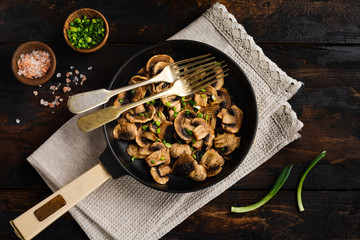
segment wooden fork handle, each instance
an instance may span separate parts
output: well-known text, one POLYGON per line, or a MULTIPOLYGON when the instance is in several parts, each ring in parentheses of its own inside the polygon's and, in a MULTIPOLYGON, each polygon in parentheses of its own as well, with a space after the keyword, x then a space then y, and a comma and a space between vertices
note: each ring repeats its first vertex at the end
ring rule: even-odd
POLYGON ((15 219, 10 221, 11 224, 16 234, 20 239, 27 240, 31 239, 60 217, 86 196, 92 192, 106 181, 112 177, 110 175, 106 170, 103 165, 100 163, 95 166, 71 182, 36 205, 15 219))

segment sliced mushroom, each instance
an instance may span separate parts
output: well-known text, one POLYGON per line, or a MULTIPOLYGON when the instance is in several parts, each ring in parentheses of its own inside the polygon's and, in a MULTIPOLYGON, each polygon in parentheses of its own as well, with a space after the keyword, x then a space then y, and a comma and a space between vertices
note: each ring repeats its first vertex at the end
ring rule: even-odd
POLYGON ((223 129, 229 132, 233 133, 237 133, 241 127, 243 118, 243 112, 235 105, 234 105, 227 109, 222 109, 217 116, 221 119, 222 119, 222 125, 223 129))
POLYGON ((141 147, 144 147, 151 144, 157 140, 157 138, 155 134, 149 131, 144 131, 142 127, 140 127, 137 132, 136 137, 135 139, 137 144, 141 147))
POLYGON ((136 123, 144 123, 150 121, 153 117, 156 112, 156 110, 154 106, 152 105, 146 105, 145 108, 147 108, 145 113, 135 114, 132 108, 132 110, 131 110, 125 115, 127 119, 131 122, 136 123))
POLYGON ((207 172, 205 168, 202 165, 196 164, 195 169, 188 175, 189 177, 190 178, 195 181, 203 181, 205 180, 207 176, 207 172))
POLYGON ((155 166, 162 164, 169 164, 170 162, 170 153, 169 149, 165 148, 164 148, 150 154, 150 155, 145 158, 146 161, 150 167, 155 166))
POLYGON ((172 158, 177 158, 182 154, 192 155, 191 154, 191 150, 189 145, 187 144, 183 144, 173 143, 170 149, 170 153, 172 158))
POLYGON ((139 149, 138 145, 134 144, 129 144, 127 147, 127 152, 129 156, 134 157, 139 159, 143 159, 146 158, 146 155, 143 155, 139 153, 139 149))
POLYGON ((158 167, 151 167, 150 171, 151 175, 156 182, 160 184, 166 184, 168 182, 169 178, 166 176, 161 176, 158 169, 156 168, 158 167))
POLYGON ((159 62, 164 62, 170 64, 168 63, 173 63, 174 61, 169 55, 161 54, 159 55, 155 55, 151 57, 148 61, 146 65, 146 71, 149 72, 153 72, 153 67, 159 62))
POLYGON ((239 147, 241 138, 240 137, 236 137, 236 135, 232 133, 228 133, 226 132, 223 134, 221 134, 215 137, 214 140, 214 147, 223 155, 228 155, 232 152, 237 148, 239 147))
POLYGON ((174 121, 174 127, 176 131, 180 138, 184 140, 186 143, 190 143, 193 138, 192 133, 193 128, 194 130, 194 126, 191 125, 191 119, 195 117, 195 113, 189 110, 184 110, 180 112, 179 112, 177 116, 174 121))
POLYGON ((222 167, 220 166, 216 167, 218 168, 213 168, 206 170, 206 176, 208 177, 212 177, 216 175, 222 171, 222 167))
POLYGON ((224 74, 222 68, 220 68, 214 73, 217 74, 217 77, 215 78, 219 79, 214 83, 211 85, 217 90, 219 90, 224 84, 224 74))
POLYGON ((142 76, 144 76, 148 78, 150 78, 150 73, 146 71, 146 67, 144 67, 140 69, 137 73, 142 76))
POLYGON ((166 122, 161 123, 160 128, 159 127, 160 131, 158 134, 159 138, 163 141, 165 140, 167 143, 171 143, 174 142, 175 129, 174 128, 173 123, 169 121, 164 121, 166 122))
POLYGON ((165 149, 165 145, 161 142, 159 141, 157 142, 156 142, 150 145, 152 146, 149 147, 150 151, 154 152, 155 151, 157 151, 163 149, 165 149))
POLYGON ((203 154, 199 163, 207 169, 213 169, 223 165, 225 161, 221 155, 214 149, 209 149, 203 154))
POLYGON ((194 99, 194 101, 197 103, 195 104, 202 107, 206 107, 208 104, 207 105, 208 97, 205 93, 196 93, 194 99))
POLYGON ((213 144, 213 140, 215 136, 214 130, 213 129, 204 119, 198 118, 194 118, 191 123, 192 123, 193 126, 197 126, 196 127, 193 131, 193 133, 196 139, 199 140, 203 139, 206 146, 206 149, 209 149, 213 144))
POLYGON ((197 164, 197 163, 190 155, 186 154, 181 154, 177 160, 175 162, 172 168, 172 172, 176 175, 187 175, 193 171, 194 171, 197 164))
POLYGON ((167 62, 157 62, 154 66, 152 72, 153 75, 159 74, 169 63, 167 62))
POLYGON ((201 149, 202 148, 204 144, 204 140, 198 140, 194 142, 193 141, 192 145, 194 148, 201 149))
POLYGON ((171 167, 169 165, 161 164, 163 165, 159 165, 158 168, 158 169, 160 176, 164 177, 165 176, 170 174, 171 172, 171 167))
POLYGON ((137 132, 137 129, 134 123, 128 123, 120 124, 121 123, 117 124, 113 130, 113 134, 114 138, 118 139, 127 140, 134 140, 136 136, 137 132))
POLYGON ((118 94, 116 100, 115 98, 114 103, 113 105, 117 107, 119 107, 127 103, 129 103, 129 101, 130 100, 126 99, 126 92, 123 92, 118 94))
POLYGON ((146 156, 150 155, 153 151, 150 150, 150 146, 149 144, 144 147, 139 147, 139 154, 146 156))
MULTIPOLYGON (((143 87, 139 87, 131 91, 131 101, 134 102, 139 100, 145 96, 147 91, 147 87, 145 86, 141 86, 143 87)), ((148 78, 144 76, 136 75, 137 76, 133 76, 128 83, 131 84, 133 84, 147 80, 148 78)))
POLYGON ((144 105, 142 104, 140 105, 139 105, 133 108, 134 113, 137 114, 144 113, 146 110, 144 105))
POLYGON ((218 96, 215 101, 211 103, 211 105, 216 104, 220 104, 220 107, 223 108, 227 108, 231 106, 231 98, 228 92, 225 88, 222 88, 217 91, 218 95, 218 96))

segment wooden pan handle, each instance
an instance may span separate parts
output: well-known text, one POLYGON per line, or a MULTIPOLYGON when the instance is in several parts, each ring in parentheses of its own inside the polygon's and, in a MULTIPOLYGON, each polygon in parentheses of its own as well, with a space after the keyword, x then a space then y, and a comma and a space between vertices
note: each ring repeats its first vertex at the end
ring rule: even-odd
POLYGON ((59 218, 81 200, 101 185, 107 180, 111 178, 110 174, 106 170, 103 165, 100 163, 95 166, 68 184, 21 215, 14 220, 11 220, 10 223, 14 229, 17 236, 21 239, 28 240, 34 237, 53 222, 59 218))

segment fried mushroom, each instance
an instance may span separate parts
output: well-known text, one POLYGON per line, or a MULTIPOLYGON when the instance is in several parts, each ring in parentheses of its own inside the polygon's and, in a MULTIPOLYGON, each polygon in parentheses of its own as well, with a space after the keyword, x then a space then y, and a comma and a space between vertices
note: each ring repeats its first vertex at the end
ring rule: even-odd
POLYGON ((214 149, 212 148, 208 150, 203 154, 199 163, 200 164, 208 170, 209 169, 214 169, 220 167, 218 166, 223 166, 223 165, 225 161, 224 158, 214 149))
POLYGON ((243 118, 243 112, 235 105, 233 105, 227 109, 225 109, 225 108, 220 111, 217 116, 222 120, 222 125, 223 129, 231 133, 237 133, 241 127, 243 118))
POLYGON ((213 140, 215 136, 215 133, 213 129, 204 119, 198 118, 194 118, 191 123, 196 128, 193 130, 193 134, 196 140, 200 140, 203 139, 207 149, 211 148, 211 147, 213 144, 213 140))
POLYGON ((157 140, 158 139, 155 134, 149 131, 145 131, 142 127, 140 127, 137 132, 135 139, 137 144, 141 147, 144 147, 151 144, 157 140))
POLYGON ((172 167, 172 173, 174 173, 176 175, 187 175, 194 171, 197 164, 197 163, 190 155, 186 154, 181 154, 177 160, 175 162, 172 167))
POLYGON ((151 167, 150 172, 151 175, 155 181, 156 182, 163 185, 167 183, 169 181, 169 177, 165 176, 161 176, 157 167, 151 167))
POLYGON ((225 132, 224 134, 220 134, 214 138, 214 147, 223 155, 228 155, 234 151, 235 149, 239 147, 241 138, 232 133, 229 133, 225 132))
POLYGON ((143 159, 146 158, 146 155, 143 155, 139 153, 139 146, 135 144, 129 144, 127 147, 127 152, 129 156, 134 157, 139 159, 143 159))
POLYGON ((153 73, 154 67, 157 63, 162 62, 169 64, 174 62, 174 61, 169 55, 163 54, 158 54, 160 55, 155 55, 151 57, 148 61, 146 65, 146 71, 149 72, 153 73))
POLYGON ((196 164, 195 169, 191 172, 190 172, 188 176, 189 176, 189 178, 195 181, 204 181, 206 179, 207 175, 207 171, 202 165, 196 164))
POLYGON ((145 105, 145 107, 146 111, 138 114, 137 115, 133 109, 126 113, 126 117, 130 122, 137 123, 145 123, 151 120, 156 112, 156 110, 154 106, 152 105, 145 105))
POLYGON ((113 130, 113 134, 114 138, 118 139, 127 140, 134 140, 137 134, 137 129, 135 124, 133 123, 126 122, 122 121, 125 123, 118 123, 113 130))
POLYGON ((146 161, 150 167, 159 165, 164 164, 169 164, 171 159, 170 158, 170 153, 169 149, 166 148, 162 148, 161 150, 155 151, 145 158, 146 161))
POLYGON ((191 150, 189 145, 187 144, 185 144, 173 143, 170 149, 170 154, 172 158, 177 158, 182 154, 192 155, 191 154, 191 150))
POLYGON ((191 125, 191 118, 192 120, 195 116, 195 113, 192 111, 188 110, 184 110, 180 112, 179 112, 177 116, 174 121, 174 127, 176 132, 181 139, 183 139, 186 143, 190 143, 193 138, 192 131, 195 127, 191 125))

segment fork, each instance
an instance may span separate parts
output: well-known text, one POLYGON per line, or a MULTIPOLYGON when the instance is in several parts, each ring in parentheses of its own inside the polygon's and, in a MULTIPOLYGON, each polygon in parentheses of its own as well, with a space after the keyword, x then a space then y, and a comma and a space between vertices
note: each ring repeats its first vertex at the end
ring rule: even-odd
POLYGON ((223 78, 229 75, 224 73, 228 71, 228 69, 223 70, 227 65, 222 65, 217 62, 213 62, 210 64, 206 64, 206 66, 200 65, 204 68, 197 68, 198 70, 186 76, 181 77, 181 78, 174 82, 172 86, 168 89, 161 92, 155 95, 147 97, 120 107, 111 106, 94 112, 79 118, 78 123, 79 129, 84 132, 88 132, 93 130, 101 126, 118 118, 124 112, 139 105, 143 104, 150 101, 174 95, 182 97, 196 93, 205 88, 219 79, 218 77, 223 74, 223 78), (223 71, 218 71, 221 69, 223 71))
POLYGON ((77 114, 90 110, 107 102, 112 97, 122 92, 128 91, 149 84, 161 82, 165 82, 170 84, 174 82, 178 79, 191 72, 197 69, 197 65, 210 61, 215 58, 210 56, 212 55, 210 54, 203 55, 178 61, 170 64, 165 67, 160 73, 151 79, 134 84, 129 85, 116 89, 112 90, 100 89, 77 94, 69 97, 67 104, 68 108, 72 113, 77 114))

